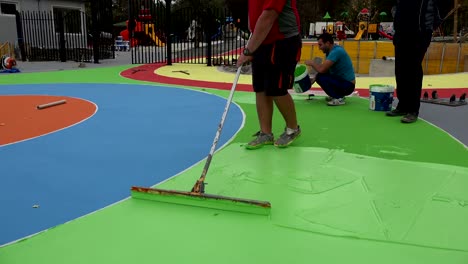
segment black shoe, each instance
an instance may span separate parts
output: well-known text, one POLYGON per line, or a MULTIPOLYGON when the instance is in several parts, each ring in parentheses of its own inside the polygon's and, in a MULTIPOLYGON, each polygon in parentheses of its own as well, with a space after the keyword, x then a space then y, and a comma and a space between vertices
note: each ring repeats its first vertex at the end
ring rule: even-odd
POLYGON ((386 116, 394 117, 397 116, 403 116, 407 114, 407 113, 400 110, 396 108, 397 109, 394 109, 390 111, 386 112, 386 116))
POLYGON ((401 122, 404 123, 413 123, 417 121, 418 119, 418 114, 414 113, 409 113, 405 115, 401 118, 401 122))

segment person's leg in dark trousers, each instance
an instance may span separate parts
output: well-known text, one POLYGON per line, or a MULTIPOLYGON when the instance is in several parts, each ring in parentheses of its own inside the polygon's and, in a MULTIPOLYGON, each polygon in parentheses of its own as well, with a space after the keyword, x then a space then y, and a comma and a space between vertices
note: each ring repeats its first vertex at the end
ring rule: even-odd
POLYGON ((430 42, 431 37, 431 33, 428 32, 419 37, 409 36, 405 37, 401 36, 394 42, 395 48, 395 72, 397 88, 396 91, 399 102, 397 108, 397 115, 410 114, 413 116, 408 121, 415 121, 419 113, 421 92, 422 88, 423 73, 422 62, 430 42))
POLYGON ((411 114, 419 115, 420 103, 421 94, 422 90, 423 74, 423 70, 422 63, 424 59, 427 50, 430 44, 430 41, 432 36, 432 32, 430 33, 424 33, 421 37, 417 38, 416 45, 414 52, 414 67, 415 71, 414 82, 414 89, 410 89, 408 96, 408 113, 413 113, 411 114))

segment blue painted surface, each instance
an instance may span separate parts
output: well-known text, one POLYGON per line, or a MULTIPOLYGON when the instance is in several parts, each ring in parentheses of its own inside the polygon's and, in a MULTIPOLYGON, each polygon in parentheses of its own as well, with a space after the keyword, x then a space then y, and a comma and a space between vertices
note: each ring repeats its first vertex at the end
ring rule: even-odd
MULTIPOLYGON (((98 111, 93 117, 75 126, 40 137, 11 145, 0 146, 0 245, 7 243, 77 218, 130 196, 130 186, 151 186, 180 172, 206 157, 209 151, 226 102, 224 98, 201 92, 160 86, 103 84, 45 84, 43 85, 16 85, 0 86, 0 95, 29 94, 67 96, 81 98, 91 101, 98 105, 98 111), (36 210, 32 205, 41 205, 36 210)), ((229 112, 218 147, 227 142, 241 127, 243 115, 237 105, 232 105, 229 112)))

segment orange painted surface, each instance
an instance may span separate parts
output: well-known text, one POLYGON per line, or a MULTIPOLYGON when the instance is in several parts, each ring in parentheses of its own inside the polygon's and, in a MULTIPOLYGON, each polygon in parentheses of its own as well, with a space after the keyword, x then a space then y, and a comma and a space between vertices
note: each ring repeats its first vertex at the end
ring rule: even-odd
POLYGON ((11 96, 0 96, 0 146, 36 137, 62 129, 75 124, 93 115, 96 110, 96 105, 90 102, 81 99, 62 96, 24 95, 13 95, 11 96), (37 108, 38 105, 59 101, 66 100, 66 103, 39 110, 37 108))

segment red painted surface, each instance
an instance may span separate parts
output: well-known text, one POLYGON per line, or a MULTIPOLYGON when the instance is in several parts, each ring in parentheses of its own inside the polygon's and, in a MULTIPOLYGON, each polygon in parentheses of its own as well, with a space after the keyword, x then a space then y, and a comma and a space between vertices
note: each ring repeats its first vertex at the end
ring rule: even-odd
MULTIPOLYGON (((156 74, 154 70, 167 65, 165 64, 149 64, 145 65, 139 66, 123 71, 120 76, 132 79, 143 81, 153 82, 186 86, 228 90, 232 89, 232 83, 215 82, 184 79, 173 77, 168 77, 156 74)), ((425 88, 424 91, 428 91, 430 97, 433 90, 437 90, 438 94, 440 98, 448 98, 454 93, 458 99, 463 93, 468 93, 468 88, 451 88, 435 89, 425 88)), ((251 84, 238 84, 235 90, 242 91, 253 91, 251 84)), ((361 97, 369 97, 369 88, 358 88, 355 88, 361 97)), ((319 91, 318 87, 311 89, 319 91)))
POLYGON ((93 115, 96 110, 95 104, 81 99, 61 96, 25 95, 12 95, 10 96, 0 96, 0 146, 40 136, 46 134, 68 127, 86 119, 93 115), (66 103, 39 110, 37 108, 38 105, 59 101, 66 100, 66 103))

